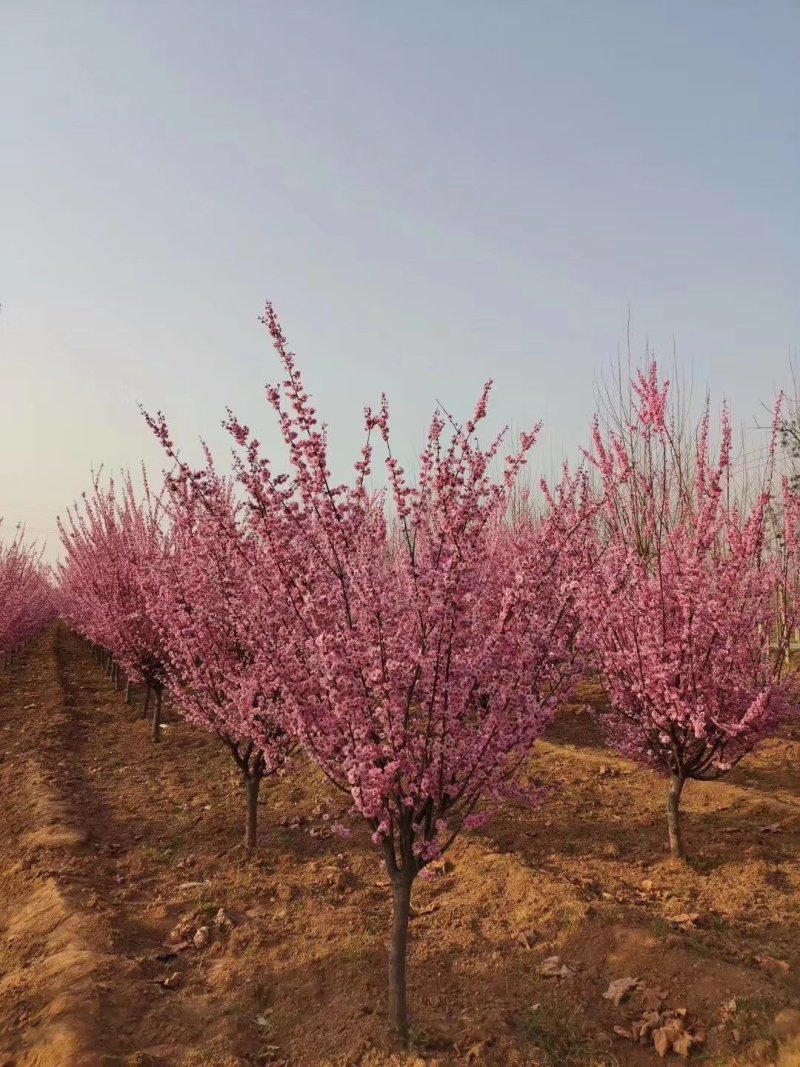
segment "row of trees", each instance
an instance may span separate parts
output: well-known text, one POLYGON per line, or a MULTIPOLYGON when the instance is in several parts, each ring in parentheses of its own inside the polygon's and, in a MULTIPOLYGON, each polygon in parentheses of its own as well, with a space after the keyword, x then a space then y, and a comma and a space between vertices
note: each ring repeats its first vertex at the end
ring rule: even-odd
POLYGON ((10 543, 0 543, 0 652, 3 656, 4 663, 50 622, 56 612, 48 572, 41 562, 41 554, 33 545, 25 540, 23 531, 18 531, 10 543))
POLYGON ((393 885, 393 917, 389 977, 389 1017, 392 1028, 407 1041, 406 954, 411 891, 415 878, 464 830, 481 824, 503 800, 536 803, 525 773, 530 750, 583 672, 598 671, 613 705, 601 720, 612 747, 669 775, 669 833, 674 854, 683 856, 677 806, 686 779, 720 777, 791 714, 790 676, 784 668, 796 609, 798 499, 774 470, 777 413, 764 482, 750 498, 734 489, 729 418, 724 414, 716 458, 712 454, 710 409, 691 433, 653 365, 631 382, 630 401, 596 426, 582 467, 541 488, 540 504, 521 491, 522 471, 539 429, 527 433, 493 478, 504 435, 481 449, 475 433, 486 415, 490 382, 465 425, 435 413, 412 485, 392 453, 388 405, 365 412, 366 440, 349 483, 332 482, 326 438, 270 305, 264 318, 286 378, 267 390, 290 462, 281 473, 248 429, 231 414, 226 424, 237 446, 233 475, 220 476, 208 451, 199 470, 182 461, 162 415, 146 416, 172 465, 162 491, 135 493, 130 479, 95 488, 62 524, 61 611, 66 620, 157 695, 152 737, 158 741, 161 693, 169 687, 185 720, 215 733, 230 750, 247 786, 246 842, 256 842, 256 804, 261 781, 301 750, 352 800, 352 814, 366 821, 393 885), (386 452, 387 490, 369 490, 376 437, 386 452))

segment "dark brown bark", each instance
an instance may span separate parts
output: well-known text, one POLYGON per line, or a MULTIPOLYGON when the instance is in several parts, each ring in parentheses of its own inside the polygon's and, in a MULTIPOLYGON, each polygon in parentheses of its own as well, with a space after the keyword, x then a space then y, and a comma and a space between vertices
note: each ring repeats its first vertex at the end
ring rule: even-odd
POLYGON ((142 718, 146 719, 148 714, 149 707, 151 696, 151 687, 147 684, 146 689, 142 718))
POLYGON ((247 848, 254 849, 257 845, 258 799, 262 777, 261 762, 259 758, 257 770, 245 776, 246 802, 245 841, 247 848))
POLYGON ((152 739, 155 744, 161 742, 161 723, 162 695, 163 691, 161 685, 155 687, 155 700, 153 717, 152 722, 152 739))
POLYGON ((246 795, 245 818, 245 844, 250 849, 254 849, 257 845, 258 821, 258 802, 261 782, 264 776, 264 766, 263 755, 252 742, 245 743, 237 742, 223 736, 223 741, 229 749, 241 773, 246 795))
POLYGON ((686 859, 681 835, 680 818, 680 811, 679 807, 681 794, 686 780, 678 775, 672 774, 667 800, 667 815, 670 851, 673 857, 681 860, 686 859))
POLYGON ((407 954, 411 896, 413 877, 410 871, 404 869, 397 871, 393 878, 393 913, 389 965, 389 1026, 405 1047, 409 1044, 409 1032, 407 1002, 407 954))
POLYGON ((129 679, 127 679, 125 689, 125 697, 124 695, 125 704, 131 704, 131 683, 129 679))

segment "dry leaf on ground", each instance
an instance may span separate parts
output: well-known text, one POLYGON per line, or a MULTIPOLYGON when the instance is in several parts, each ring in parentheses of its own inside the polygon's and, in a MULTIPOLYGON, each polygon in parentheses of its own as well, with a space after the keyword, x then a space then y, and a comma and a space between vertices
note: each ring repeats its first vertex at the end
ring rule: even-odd
POLYGON ((618 1007, 631 991, 640 985, 639 979, 628 976, 611 981, 602 996, 613 1004, 618 1007))
POLYGON ((539 934, 537 930, 533 929, 529 929, 515 934, 515 940, 524 947, 529 950, 539 939, 539 934))
POLYGON ((736 997, 733 997, 723 1005, 720 1011, 720 1017, 724 1020, 732 1019, 736 1015, 738 1008, 736 997))
POLYGON ((561 962, 560 957, 556 956, 552 956, 544 960, 538 969, 538 973, 545 977, 565 978, 570 976, 574 973, 571 968, 561 962))
POLYGON ((691 930, 695 929, 697 921, 700 917, 699 913, 687 913, 678 914, 673 916, 666 916, 667 921, 679 926, 684 929, 691 930))

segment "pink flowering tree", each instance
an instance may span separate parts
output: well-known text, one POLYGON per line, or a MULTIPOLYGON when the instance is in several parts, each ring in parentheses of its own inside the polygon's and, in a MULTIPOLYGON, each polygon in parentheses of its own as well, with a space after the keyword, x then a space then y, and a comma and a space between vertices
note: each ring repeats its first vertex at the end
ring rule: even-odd
POLYGON ((622 754, 666 774, 670 780, 667 809, 670 850, 674 856, 684 858, 679 816, 680 796, 687 780, 717 780, 780 725, 790 710, 788 678, 783 670, 789 628, 779 625, 779 591, 782 579, 770 532, 774 454, 778 421, 773 426, 767 474, 748 502, 734 490, 731 467, 731 428, 727 410, 721 417, 719 455, 714 459, 710 444, 711 423, 708 403, 692 440, 685 430, 685 412, 670 411, 668 381, 660 382, 655 362, 633 382, 633 405, 627 426, 603 434, 596 419, 590 458, 598 477, 601 505, 580 596, 584 644, 604 681, 613 708, 601 717, 609 743, 622 754))
POLYGON ((9 544, 0 543, 0 606, 0 650, 6 660, 23 646, 54 618, 54 597, 47 570, 42 564, 40 552, 24 539, 24 534, 21 530, 9 544))
POLYGON ((112 478, 104 488, 96 476, 92 495, 84 494, 81 505, 68 510, 65 522, 58 521, 65 556, 60 566, 60 599, 62 616, 77 632, 108 651, 133 680, 144 683, 154 697, 152 741, 161 741, 161 710, 165 680, 165 649, 148 607, 163 580, 164 570, 171 551, 171 532, 159 497, 152 493, 145 477, 143 492, 137 494, 130 476, 126 476, 120 489, 112 478))
POLYGON ((246 794, 245 843, 250 849, 257 844, 257 806, 262 778, 280 772, 294 744, 276 712, 273 692, 263 689, 263 673, 256 668, 259 639, 258 624, 264 618, 252 610, 252 563, 249 545, 242 531, 240 512, 230 485, 216 475, 209 454, 207 470, 193 471, 178 460, 161 423, 151 423, 178 466, 167 481, 173 549, 147 603, 147 612, 156 629, 161 647, 165 650, 164 673, 169 688, 177 697, 177 712, 187 722, 217 736, 229 750, 241 774, 246 794))
POLYGON ((288 453, 289 473, 277 473, 250 431, 231 416, 227 425, 240 447, 237 476, 248 503, 245 537, 252 555, 250 609, 258 620, 262 690, 278 698, 286 721, 331 782, 351 797, 354 812, 367 821, 394 889, 389 978, 389 1024, 407 1042, 406 959, 410 901, 414 880, 427 864, 447 850, 460 830, 480 825, 504 797, 526 795, 518 780, 533 743, 545 728, 572 680, 576 653, 575 575, 572 571, 585 525, 583 480, 577 477, 550 498, 552 514, 514 533, 506 522, 509 498, 537 431, 522 436, 520 450, 506 459, 499 479, 490 476, 503 436, 481 449, 475 434, 486 413, 489 385, 485 387, 472 419, 458 427, 435 413, 420 457, 418 483, 411 485, 391 452, 388 407, 366 412, 367 438, 350 484, 334 484, 328 468, 326 429, 320 425, 270 305, 264 319, 287 378, 267 391, 288 453), (368 491, 374 433, 381 437, 387 452, 388 495, 368 491))

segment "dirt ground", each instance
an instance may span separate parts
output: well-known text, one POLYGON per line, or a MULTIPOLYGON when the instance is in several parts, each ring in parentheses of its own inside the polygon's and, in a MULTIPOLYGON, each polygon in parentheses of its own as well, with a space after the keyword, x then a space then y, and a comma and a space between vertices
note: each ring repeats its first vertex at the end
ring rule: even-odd
MULTIPOLYGON (((413 1051, 402 1055, 388 1043, 384 1018, 386 949, 390 909, 388 885, 365 832, 346 843, 329 830, 347 803, 305 765, 264 787, 258 852, 248 857, 241 844, 245 800, 230 757, 215 740, 168 717, 162 745, 152 745, 139 705, 128 708, 77 637, 57 625, 24 653, 0 680, 0 1067, 229 1067, 266 1064, 314 1067, 642 1065, 660 1063, 651 1036, 634 1044, 631 1025, 653 1009, 706 1042, 692 1047, 690 1063, 800 1065, 800 743, 800 726, 747 760, 726 782, 686 787, 685 836, 694 865, 676 868, 665 855, 664 782, 603 750, 592 721, 579 704, 566 708, 531 760, 531 776, 553 788, 539 811, 512 810, 452 848, 444 871, 415 887, 410 966, 413 1051), (640 980, 617 1005, 601 994, 620 977, 640 980)), ((583 697, 601 700, 589 686, 583 697)))

